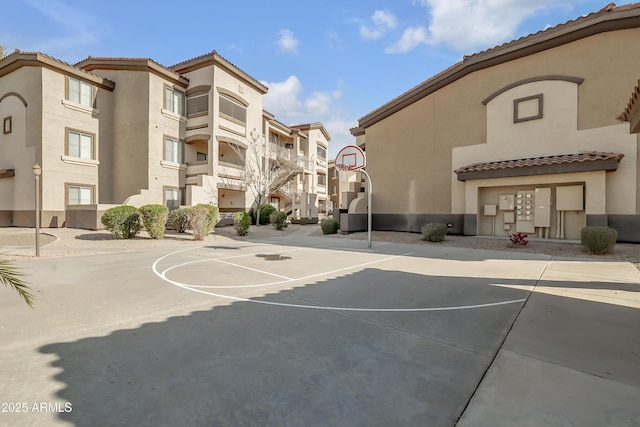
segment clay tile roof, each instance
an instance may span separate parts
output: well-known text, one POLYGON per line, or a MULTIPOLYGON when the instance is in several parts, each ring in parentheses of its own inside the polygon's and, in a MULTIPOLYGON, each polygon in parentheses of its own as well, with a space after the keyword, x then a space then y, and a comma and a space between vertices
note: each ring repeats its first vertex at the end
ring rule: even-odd
POLYGON ((20 51, 19 49, 15 49, 12 53, 0 58, 0 62, 10 62, 21 59, 29 59, 33 58, 35 60, 43 63, 45 62, 58 69, 65 69, 63 68, 72 69, 75 73, 84 74, 93 78, 102 80, 105 84, 113 89, 114 82, 89 71, 81 69, 81 68, 41 52, 30 52, 20 51))
POLYGON ((215 49, 210 52, 181 62, 168 67, 171 69, 179 73, 183 74, 192 70, 209 64, 212 62, 216 62, 227 67, 230 70, 238 75, 243 77, 246 81, 253 85, 258 89, 266 93, 268 90, 267 86, 253 77, 217 52, 215 49))
POLYGON ((458 168, 454 172, 458 174, 466 172, 474 172, 494 170, 511 169, 539 166, 547 166, 565 164, 591 162, 602 160, 616 160, 619 162, 624 156, 624 154, 616 153, 594 152, 582 152, 584 153, 555 155, 520 159, 478 163, 458 168))
POLYGON ((156 61, 151 58, 147 58, 121 57, 103 57, 93 56, 89 55, 86 59, 79 62, 74 65, 81 66, 87 62, 94 60, 100 62, 113 62, 120 61, 143 62, 149 62, 161 68, 167 72, 173 74, 177 77, 181 75, 170 68, 163 65, 156 61))
POLYGON ((634 89, 629 100, 625 109, 617 118, 618 120, 625 121, 631 121, 631 112, 635 109, 640 108, 640 80, 638 80, 638 83, 634 89))
POLYGON ((601 171, 613 172, 617 170, 620 161, 625 154, 598 152, 584 152, 575 154, 564 154, 509 160, 504 160, 480 163, 476 163, 456 169, 457 180, 461 181, 496 178, 555 174, 580 172, 601 171))

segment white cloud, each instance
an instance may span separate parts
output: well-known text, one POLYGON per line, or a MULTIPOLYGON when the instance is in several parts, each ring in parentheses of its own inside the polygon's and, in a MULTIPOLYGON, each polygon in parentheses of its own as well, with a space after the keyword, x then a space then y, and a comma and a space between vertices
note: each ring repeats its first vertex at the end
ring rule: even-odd
POLYGON ((284 29, 279 32, 280 37, 277 44, 281 50, 287 53, 292 53, 297 54, 298 50, 299 41, 295 38, 293 32, 287 29, 284 29))
POLYGON ((429 26, 429 43, 436 44, 442 44, 459 51, 489 47, 511 40, 515 35, 518 28, 524 20, 533 16, 542 9, 562 6, 562 1, 551 0, 414 0, 413 4, 419 4, 430 10, 431 22, 429 26))
POLYGON ((264 109, 276 115, 278 120, 283 120, 277 116, 295 117, 301 114, 302 104, 299 100, 300 95, 302 92, 302 84, 296 76, 292 75, 282 82, 261 82, 269 88, 268 92, 263 98, 263 103, 264 109))
POLYGON ((396 53, 405 53, 415 48, 421 44, 427 43, 429 41, 427 31, 424 27, 410 27, 405 30, 401 39, 393 45, 385 49, 385 53, 395 54, 396 53))
POLYGON ((303 90, 302 83, 295 75, 291 75, 284 82, 261 82, 269 88, 268 92, 263 98, 263 105, 266 110, 276 115, 277 120, 282 120, 286 118, 296 118, 306 116, 312 117, 312 121, 321 121, 321 119, 330 115, 332 111, 332 103, 341 98, 342 92, 341 87, 341 82, 339 82, 338 87, 332 91, 316 91, 306 98, 303 97, 303 90))
POLYGON ((356 119, 352 120, 346 120, 338 118, 335 118, 324 121, 323 124, 332 138, 329 144, 329 152, 328 159, 333 160, 341 148, 347 145, 355 145, 355 137, 350 133, 350 129, 358 126, 358 123, 356 119))
POLYGON ((342 82, 338 82, 337 88, 329 91, 316 91, 307 97, 304 96, 302 83, 295 75, 291 75, 283 82, 261 82, 269 88, 268 92, 263 98, 263 105, 264 109, 275 115, 276 119, 288 125, 316 122, 322 122, 332 138, 330 142, 330 154, 335 155, 341 146, 354 143, 354 138, 350 133, 349 129, 358 125, 356 119, 350 120, 345 119, 344 109, 336 102, 342 98, 342 82))
POLYGON ((369 40, 375 40, 381 38, 388 30, 393 29, 397 26, 397 18, 391 12, 380 10, 376 10, 372 15, 371 19, 373 26, 371 27, 364 25, 360 26, 360 34, 362 38, 369 40))

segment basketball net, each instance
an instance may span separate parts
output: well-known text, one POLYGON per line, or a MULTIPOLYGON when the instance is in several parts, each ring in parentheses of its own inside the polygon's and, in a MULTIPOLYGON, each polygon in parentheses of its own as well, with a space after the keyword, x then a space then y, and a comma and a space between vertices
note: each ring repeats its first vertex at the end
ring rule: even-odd
POLYGON ((337 169, 339 173, 339 177, 341 181, 346 180, 348 179, 347 174, 347 172, 351 170, 351 169, 350 165, 346 164, 335 164, 336 171, 337 169))

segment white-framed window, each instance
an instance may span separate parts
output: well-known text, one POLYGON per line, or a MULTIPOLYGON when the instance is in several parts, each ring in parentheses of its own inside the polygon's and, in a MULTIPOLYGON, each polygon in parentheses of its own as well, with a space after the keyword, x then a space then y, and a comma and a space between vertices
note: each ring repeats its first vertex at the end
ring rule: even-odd
POLYGON ((68 143, 67 152, 68 156, 86 159, 94 159, 94 139, 93 135, 80 132, 79 131, 69 130, 67 135, 68 143))
POLYGON ((327 181, 326 176, 327 175, 322 174, 318 174, 317 177, 317 184, 322 186, 326 186, 327 181))
POLYGON ((89 205, 93 204, 93 195, 94 189, 93 187, 77 185, 68 185, 68 205, 89 205))
POLYGON ((178 163, 182 163, 182 146, 183 146, 182 142, 176 139, 168 137, 165 137, 165 155, 164 160, 169 162, 178 163))
POLYGON ((69 101, 91 108, 93 107, 93 85, 73 77, 69 77, 69 90, 68 97, 69 101))
POLYGON ((181 201, 181 190, 178 188, 165 188, 165 204, 168 208, 170 210, 176 209, 180 207, 181 201))
POLYGON ((323 159, 326 160, 326 158, 327 150, 323 147, 319 145, 317 147, 317 156, 319 159, 323 159))
POLYGON ((236 120, 242 123, 246 123, 246 107, 241 103, 232 97, 227 95, 221 94, 219 98, 220 107, 220 114, 221 114, 236 120))
POLYGON ((196 155, 196 160, 199 161, 207 161, 208 157, 207 153, 197 152, 196 155))
POLYGON ((171 87, 165 87, 165 109, 169 111, 179 115, 183 115, 184 109, 184 93, 174 89, 171 87))
POLYGON ((335 186, 332 186, 332 195, 336 195, 337 193, 337 186, 333 185, 335 186))

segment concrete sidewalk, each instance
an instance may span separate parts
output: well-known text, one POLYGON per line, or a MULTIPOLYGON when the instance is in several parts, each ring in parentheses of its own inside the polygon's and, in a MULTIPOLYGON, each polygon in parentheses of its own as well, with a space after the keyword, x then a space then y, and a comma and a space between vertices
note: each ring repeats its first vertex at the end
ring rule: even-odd
POLYGON ((628 263, 552 261, 542 275, 490 368, 460 420, 458 426, 640 426, 640 276, 636 268, 628 263))

